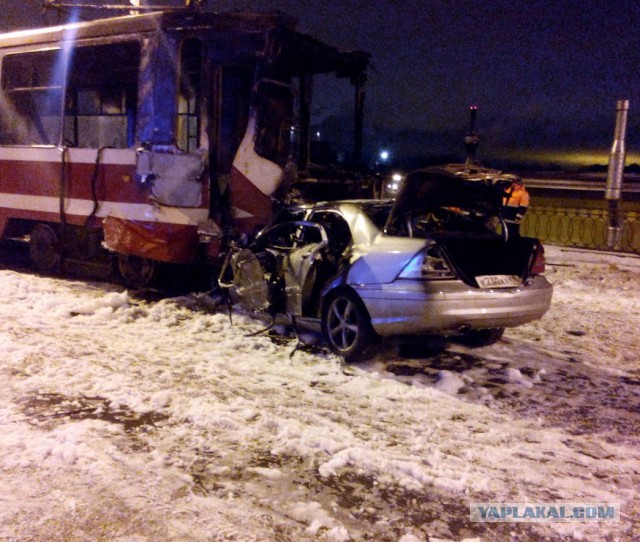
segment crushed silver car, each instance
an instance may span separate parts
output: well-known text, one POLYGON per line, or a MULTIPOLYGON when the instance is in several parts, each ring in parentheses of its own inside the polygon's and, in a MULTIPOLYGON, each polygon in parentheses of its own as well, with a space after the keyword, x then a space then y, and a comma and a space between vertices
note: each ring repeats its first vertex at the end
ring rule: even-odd
POLYGON ((322 331, 330 347, 348 362, 370 355, 370 348, 380 337, 436 334, 465 336, 477 345, 498 341, 506 327, 516 326, 541 318, 550 307, 553 286, 544 278, 544 248, 537 239, 524 237, 510 238, 501 213, 505 191, 513 178, 496 170, 462 165, 449 165, 418 170, 408 175, 396 200, 358 200, 316 203, 287 208, 273 225, 264 229, 245 247, 234 246, 229 252, 220 276, 220 285, 228 291, 231 300, 252 311, 285 316, 296 326, 314 327, 322 331))

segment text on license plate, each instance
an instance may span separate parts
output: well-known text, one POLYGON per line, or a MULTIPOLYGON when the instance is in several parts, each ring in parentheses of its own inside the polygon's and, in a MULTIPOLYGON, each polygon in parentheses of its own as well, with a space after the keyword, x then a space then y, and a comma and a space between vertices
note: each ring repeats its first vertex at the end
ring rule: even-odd
POLYGON ((522 286, 522 280, 519 276, 511 275, 486 275, 482 276, 476 276, 476 280, 480 288, 505 288, 518 287, 522 286))

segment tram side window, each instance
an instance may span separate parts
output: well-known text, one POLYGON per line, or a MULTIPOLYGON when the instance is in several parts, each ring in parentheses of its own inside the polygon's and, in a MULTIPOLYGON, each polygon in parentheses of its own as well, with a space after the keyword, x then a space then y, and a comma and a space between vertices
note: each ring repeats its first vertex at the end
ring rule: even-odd
POLYGON ((69 74, 65 108, 64 139, 65 144, 73 147, 96 148, 101 147, 126 148, 135 145, 135 127, 138 87, 138 75, 140 60, 140 48, 138 43, 119 43, 104 45, 80 47, 75 49, 69 74))
POLYGON ((294 152, 295 140, 295 133, 293 115, 293 106, 294 98, 290 87, 286 84, 273 81, 261 81, 258 86, 257 93, 258 121, 257 134, 255 148, 258 154, 283 166, 294 152))
POLYGON ((180 75, 178 105, 177 145, 181 149, 188 151, 196 151, 200 145, 200 111, 201 89, 202 45, 198 39, 189 39, 184 41, 181 48, 180 75))
POLYGON ((60 50, 50 50, 30 53, 6 55, 2 61, 2 68, 0 103, 0 144, 53 145, 59 143, 63 93, 63 63, 60 50))

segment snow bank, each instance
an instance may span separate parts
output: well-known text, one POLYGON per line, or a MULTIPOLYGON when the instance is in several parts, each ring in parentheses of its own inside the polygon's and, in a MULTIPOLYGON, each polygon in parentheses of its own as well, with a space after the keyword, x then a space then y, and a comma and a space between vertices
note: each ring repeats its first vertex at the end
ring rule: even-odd
POLYGON ((267 333, 255 335, 265 325, 244 316, 200 310, 191 296, 146 303, 111 285, 47 278, 6 270, 0 271, 2 375, 6 391, 0 399, 0 539, 104 539, 141 542, 155 540, 402 540, 501 540, 509 536, 536 539, 627 537, 637 516, 640 454, 634 433, 616 427, 636 427, 633 413, 640 402, 637 392, 640 313, 638 259, 548 248, 547 255, 555 296, 551 312, 540 321, 508 331, 497 345, 474 350, 454 345, 423 358, 410 359, 385 346, 372 363, 346 367, 332 354, 301 348, 291 357, 295 342, 272 341, 267 333), (620 502, 624 510, 622 523, 489 526, 469 523, 469 502, 620 502), (611 423, 601 425, 584 413, 597 408, 611 423))

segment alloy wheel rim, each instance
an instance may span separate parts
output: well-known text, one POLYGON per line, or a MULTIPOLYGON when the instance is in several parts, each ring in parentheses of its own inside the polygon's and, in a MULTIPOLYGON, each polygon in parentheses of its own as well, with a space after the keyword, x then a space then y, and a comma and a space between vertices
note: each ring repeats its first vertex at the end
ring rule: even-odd
POLYGON ((358 327, 358 319, 354 304, 349 300, 345 298, 337 298, 331 305, 329 310, 328 327, 331 341, 339 350, 343 351, 347 350, 357 342, 359 330, 358 327))

